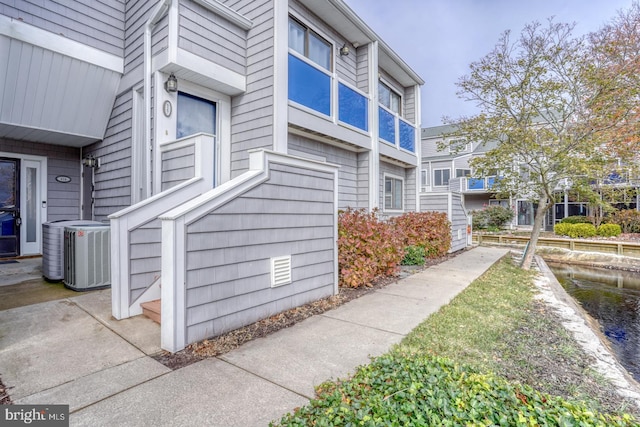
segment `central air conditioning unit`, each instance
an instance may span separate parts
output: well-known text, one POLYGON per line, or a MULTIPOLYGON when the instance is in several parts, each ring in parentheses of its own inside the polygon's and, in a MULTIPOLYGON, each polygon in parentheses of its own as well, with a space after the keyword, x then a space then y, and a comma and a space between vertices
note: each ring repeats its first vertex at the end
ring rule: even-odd
POLYGON ((92 290, 110 287, 110 225, 81 225, 76 226, 65 227, 64 234, 64 283, 66 287, 77 291, 92 290))
POLYGON ((105 225, 104 223, 88 220, 60 220, 43 223, 42 227, 42 240, 43 244, 42 263, 42 272, 46 280, 51 281, 61 281, 64 277, 64 231, 65 227, 82 225, 105 225))

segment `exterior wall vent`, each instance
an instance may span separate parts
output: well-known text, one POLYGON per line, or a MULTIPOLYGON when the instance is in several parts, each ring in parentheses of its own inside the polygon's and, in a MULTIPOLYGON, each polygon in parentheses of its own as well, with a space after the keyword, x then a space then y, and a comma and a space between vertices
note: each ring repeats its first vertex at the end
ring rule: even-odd
POLYGON ((291 283, 291 256, 284 256, 278 257, 271 258, 271 287, 281 286, 286 284, 291 283))

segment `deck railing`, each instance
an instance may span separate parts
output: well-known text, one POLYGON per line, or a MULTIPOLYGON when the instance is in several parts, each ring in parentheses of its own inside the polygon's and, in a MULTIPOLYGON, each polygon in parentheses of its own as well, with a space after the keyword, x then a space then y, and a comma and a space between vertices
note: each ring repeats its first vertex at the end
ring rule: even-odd
POLYGON ((159 298, 160 292, 159 286, 161 267, 160 247, 161 237, 161 224, 158 217, 169 210, 186 202, 214 187, 214 176, 211 172, 214 153, 214 137, 206 134, 198 134, 162 144, 160 148, 163 171, 162 185, 163 191, 136 204, 110 215, 111 227, 111 269, 112 291, 112 314, 118 320, 142 313, 141 303, 159 298))
MULTIPOLYGON (((545 247, 559 248, 576 251, 612 254, 629 257, 640 258, 640 244, 627 242, 592 240, 571 239, 561 238, 539 238, 538 242, 538 246, 545 247)), ((528 236, 499 235, 489 234, 474 233, 473 234, 473 242, 479 244, 499 244, 525 247, 530 240, 528 236)))

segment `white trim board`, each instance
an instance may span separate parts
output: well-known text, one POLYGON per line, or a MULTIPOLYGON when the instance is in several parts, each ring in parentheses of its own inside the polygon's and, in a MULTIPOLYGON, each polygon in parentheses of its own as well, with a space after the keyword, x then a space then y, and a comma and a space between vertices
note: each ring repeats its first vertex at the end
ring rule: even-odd
POLYGON ((0 34, 5 36, 55 52, 123 74, 124 70, 124 59, 117 56, 36 27, 2 15, 0 15, 0 34))

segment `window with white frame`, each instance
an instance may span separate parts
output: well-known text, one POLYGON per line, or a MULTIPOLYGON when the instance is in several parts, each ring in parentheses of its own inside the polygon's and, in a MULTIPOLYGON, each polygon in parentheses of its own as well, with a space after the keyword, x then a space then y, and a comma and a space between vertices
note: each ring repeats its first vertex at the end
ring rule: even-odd
POLYGON ((304 56, 325 69, 331 72, 331 66, 332 48, 331 44, 319 35, 297 20, 289 16, 289 30, 288 34, 289 48, 304 56))
POLYGON ((453 138, 448 141, 447 145, 449 152, 454 153, 460 153, 467 152, 471 151, 471 144, 467 142, 466 138, 453 138))
POLYGON ((434 174, 433 185, 436 186, 446 186, 449 184, 450 176, 450 169, 436 169, 434 170, 434 174))
POLYGON ((455 177, 458 178, 472 177, 471 176, 471 170, 469 169, 458 169, 457 167, 455 177))
POLYGON ((428 180, 429 174, 429 173, 428 169, 425 169, 421 170, 421 187, 422 191, 426 191, 427 188, 429 184, 429 178, 428 180))
POLYGON ((401 114, 401 96, 396 92, 389 86, 381 81, 379 81, 379 86, 378 90, 379 94, 379 103, 387 108, 393 112, 399 115, 401 114))
POLYGON ((403 210, 403 180, 400 178, 389 176, 385 176, 384 197, 384 206, 385 210, 403 210))

